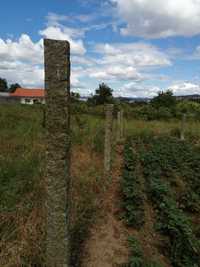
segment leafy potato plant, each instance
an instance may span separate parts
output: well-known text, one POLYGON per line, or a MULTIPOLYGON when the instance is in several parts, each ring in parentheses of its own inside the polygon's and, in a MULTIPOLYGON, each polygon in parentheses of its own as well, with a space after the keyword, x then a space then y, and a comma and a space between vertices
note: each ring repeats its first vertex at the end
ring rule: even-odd
MULTIPOLYGON (((146 139, 136 138, 128 141, 125 147, 125 171, 123 177, 123 191, 125 195, 125 200, 127 200, 126 192, 131 192, 131 198, 124 202, 129 218, 132 214, 136 215, 143 206, 142 202, 138 205, 137 199, 142 198, 142 193, 140 184, 141 180, 145 180, 145 192, 155 211, 156 217, 155 229, 162 235, 168 237, 169 241, 167 248, 167 254, 173 267, 196 267, 200 266, 200 242, 198 234, 199 233, 191 219, 194 216, 199 216, 200 192, 200 150, 198 147, 186 142, 181 142, 177 139, 172 137, 152 137, 146 139), (134 175, 139 166, 140 172, 134 175)), ((140 263, 136 258, 133 258, 137 263, 128 266, 147 266, 140 263)), ((133 222, 132 226, 136 227, 133 222)))

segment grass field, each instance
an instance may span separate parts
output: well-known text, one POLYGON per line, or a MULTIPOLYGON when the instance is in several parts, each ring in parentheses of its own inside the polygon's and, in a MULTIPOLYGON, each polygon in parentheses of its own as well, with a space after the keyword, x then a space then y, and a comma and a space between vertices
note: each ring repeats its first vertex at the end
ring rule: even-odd
MULTIPOLYGON (((44 250, 43 246, 44 232, 44 198, 43 161, 45 153, 45 130, 43 126, 43 115, 42 108, 38 106, 5 105, 0 107, 0 217, 0 266, 4 267, 33 266, 43 266, 44 258, 44 250)), ((104 118, 92 115, 76 114, 72 114, 72 176, 73 186, 72 195, 74 200, 72 216, 73 226, 71 230, 72 234, 72 266, 80 266, 79 258, 80 246, 88 234, 90 226, 94 221, 98 205, 99 195, 102 191, 101 180, 103 170, 104 118)), ((179 137, 180 131, 180 121, 150 121, 152 122, 130 119, 125 121, 124 126, 125 136, 135 138, 151 140, 152 136, 166 136, 179 137)), ((198 146, 200 139, 200 123, 188 121, 186 125, 186 138, 190 144, 198 146)), ((115 139, 116 129, 116 119, 114 122, 113 140, 115 139)), ((177 265, 172 266, 185 266, 190 267, 199 265, 177 265)), ((181 156, 176 153, 176 157, 181 156)))
MULTIPOLYGON (((131 120, 126 120, 125 123, 125 131, 127 136, 130 136, 135 135, 135 136, 148 134, 151 133, 156 135, 163 134, 180 137, 181 121, 177 120, 165 121, 151 121, 131 120)), ((194 140, 198 140, 200 137, 200 122, 196 121, 188 120, 186 123, 185 131, 185 135, 187 139, 194 140)))
MULTIPOLYGON (((0 209, 0 266, 11 266, 15 267, 22 266, 43 266, 44 258, 44 248, 42 247, 44 236, 44 187, 43 172, 44 168, 43 164, 45 155, 45 130, 43 127, 43 113, 40 106, 9 106, 5 105, 0 107, 0 209)), ((73 267, 78 264, 77 252, 79 254, 80 246, 86 235, 90 224, 93 220, 93 214, 95 213, 99 191, 98 186, 102 173, 103 160, 102 155, 102 122, 95 118, 91 120, 86 116, 72 116, 72 164, 73 198, 73 209, 72 218, 73 222, 72 235, 72 245, 73 251, 72 257, 73 267), (73 242, 74 238, 77 242, 73 242)))

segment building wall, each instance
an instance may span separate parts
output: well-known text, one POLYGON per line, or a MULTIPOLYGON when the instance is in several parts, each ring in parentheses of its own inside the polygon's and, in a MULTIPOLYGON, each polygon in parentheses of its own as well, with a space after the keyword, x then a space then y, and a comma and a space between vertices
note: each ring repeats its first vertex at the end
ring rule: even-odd
POLYGON ((27 98, 29 97, 26 98, 24 97, 20 99, 20 103, 23 104, 31 105, 36 104, 45 104, 45 99, 43 98, 27 98))

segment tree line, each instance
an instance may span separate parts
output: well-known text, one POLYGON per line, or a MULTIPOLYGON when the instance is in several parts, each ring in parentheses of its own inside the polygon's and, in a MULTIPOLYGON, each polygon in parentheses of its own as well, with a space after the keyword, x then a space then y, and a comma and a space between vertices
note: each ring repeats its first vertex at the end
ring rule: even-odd
MULTIPOLYGON (((103 83, 102 82, 96 90, 95 89, 95 94, 88 98, 87 103, 94 106, 106 104, 116 104, 116 100, 113 95, 113 89, 110 88, 107 84, 103 83)), ((151 99, 151 105, 155 108, 163 107, 170 108, 174 108, 177 102, 175 97, 174 96, 172 91, 170 90, 166 90, 168 91, 160 91, 157 96, 151 99)))
POLYGON ((200 104, 196 102, 189 100, 184 100, 178 101, 171 90, 163 91, 158 92, 158 94, 148 102, 136 102, 130 103, 120 98, 114 98, 113 94, 113 90, 107 85, 102 82, 96 90, 94 95, 92 95, 88 98, 87 102, 83 102, 79 100, 79 95, 75 93, 72 96, 72 102, 77 102, 76 108, 80 113, 84 112, 88 113, 95 112, 95 114, 104 114, 103 106, 110 103, 114 104, 116 109, 121 108, 124 110, 124 114, 128 117, 132 117, 140 119, 149 120, 158 120, 163 119, 165 120, 173 118, 181 118, 184 113, 199 120, 200 116, 200 104))
POLYGON ((9 85, 8 84, 7 80, 3 78, 0 78, 0 92, 6 92, 13 93, 16 89, 21 87, 18 83, 14 83, 9 85))

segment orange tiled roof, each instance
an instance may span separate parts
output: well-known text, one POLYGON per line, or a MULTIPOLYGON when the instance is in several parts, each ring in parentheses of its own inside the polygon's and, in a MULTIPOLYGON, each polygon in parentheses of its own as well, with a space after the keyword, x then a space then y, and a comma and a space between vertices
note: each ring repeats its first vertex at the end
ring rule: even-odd
POLYGON ((10 96, 19 97, 44 97, 45 95, 45 90, 43 89, 30 89, 22 88, 18 88, 14 91, 16 92, 11 93, 10 96))

